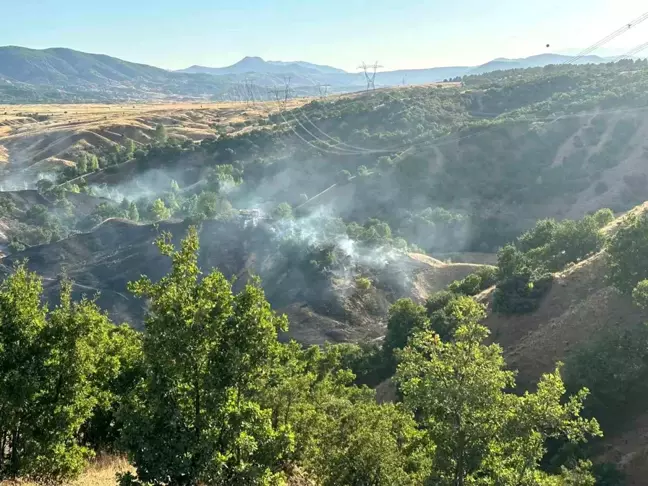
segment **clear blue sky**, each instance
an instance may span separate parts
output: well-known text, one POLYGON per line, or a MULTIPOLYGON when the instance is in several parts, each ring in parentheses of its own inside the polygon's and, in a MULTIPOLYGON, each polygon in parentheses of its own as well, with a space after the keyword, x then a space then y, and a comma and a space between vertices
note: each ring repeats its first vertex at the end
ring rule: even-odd
MULTIPOLYGON (((102 53, 133 61, 174 69, 196 64, 211 66, 229 65, 248 55, 260 56, 267 60, 305 60, 353 70, 363 60, 370 62, 377 60, 388 69, 415 68, 449 65, 472 65, 485 62, 495 57, 519 57, 543 52, 586 47, 648 10, 646 0, 372 0, 156 0, 0 0, 0 45, 17 45, 34 48, 67 47, 88 52, 102 53)), ((631 48, 648 40, 647 21, 611 43, 607 47, 631 48)))

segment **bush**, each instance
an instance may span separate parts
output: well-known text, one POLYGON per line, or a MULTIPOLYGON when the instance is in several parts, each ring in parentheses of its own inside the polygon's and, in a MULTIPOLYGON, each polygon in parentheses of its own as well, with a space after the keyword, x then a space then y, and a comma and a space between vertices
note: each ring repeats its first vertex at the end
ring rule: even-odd
POLYGON ((371 280, 367 278, 363 277, 357 277, 355 280, 356 286, 359 290, 365 292, 369 290, 372 286, 371 280))
POLYGON ((272 218, 277 221, 286 220, 291 220, 294 218, 293 214, 293 210, 289 203, 284 202, 275 207, 272 213, 272 218))
POLYGON ((589 416, 596 416, 606 425, 617 424, 622 417, 624 408, 645 395, 648 390, 648 327, 644 323, 619 327, 610 327, 603 329, 586 344, 575 350, 566 361, 566 382, 571 389, 586 387, 591 391, 586 410, 589 416))
POLYGON ((608 275, 611 283, 622 292, 629 294, 633 291, 639 282, 648 278, 648 214, 632 215, 610 241, 607 248, 609 270, 608 275))
POLYGON ((494 285, 497 280, 497 267, 485 266, 474 273, 469 275, 462 280, 453 282, 449 285, 448 290, 454 293, 461 294, 469 296, 473 296, 494 285))
MULTIPOLYGON (((468 321, 473 321, 478 322, 485 317, 484 307, 472 298, 464 295, 450 294, 449 299, 445 296, 439 296, 436 304, 437 306, 445 300, 444 306, 438 308, 429 314, 430 325, 429 328, 435 332, 444 341, 450 340, 454 336, 457 329, 463 324, 468 321)), ((429 305, 428 309, 433 307, 429 305)))
POLYGON ((0 386, 0 407, 2 414, 0 425, 0 442, 4 448, 0 457, 0 479, 20 477, 51 483, 67 482, 78 475, 94 452, 78 441, 82 425, 93 416, 94 410, 105 402, 108 383, 118 379, 119 370, 115 363, 121 352, 121 346, 116 346, 111 331, 114 327, 93 301, 84 299, 79 302, 72 302, 72 285, 68 282, 62 283, 60 304, 49 312, 43 304, 41 279, 20 266, 0 285, 0 313, 3 317, 0 327, 0 366, 3 376, 0 386))
POLYGON ((535 310, 539 307, 541 300, 550 289, 553 282, 553 277, 550 273, 537 277, 533 277, 530 275, 521 274, 509 277, 502 281, 498 282, 493 298, 493 311, 505 314, 518 314, 531 312, 535 310))
POLYGON ((518 238, 516 245, 522 252, 531 267, 551 271, 557 271, 562 269, 569 263, 576 262, 603 248, 605 238, 599 230, 613 219, 612 212, 608 209, 603 209, 592 215, 589 215, 578 221, 566 220, 558 222, 552 219, 541 220, 531 229, 518 238))

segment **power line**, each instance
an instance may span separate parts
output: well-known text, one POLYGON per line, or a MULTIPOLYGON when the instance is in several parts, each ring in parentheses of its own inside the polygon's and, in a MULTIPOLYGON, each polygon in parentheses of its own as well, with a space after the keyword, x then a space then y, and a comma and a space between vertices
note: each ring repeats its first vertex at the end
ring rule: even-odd
POLYGON ((572 64, 585 57, 612 40, 648 19, 648 11, 642 15, 614 31, 582 51, 576 56, 565 61, 560 64, 572 64))
POLYGON ((615 62, 625 58, 631 57, 641 52, 647 48, 648 48, 648 42, 639 45, 635 47, 629 51, 620 56, 619 56, 614 60, 615 62))

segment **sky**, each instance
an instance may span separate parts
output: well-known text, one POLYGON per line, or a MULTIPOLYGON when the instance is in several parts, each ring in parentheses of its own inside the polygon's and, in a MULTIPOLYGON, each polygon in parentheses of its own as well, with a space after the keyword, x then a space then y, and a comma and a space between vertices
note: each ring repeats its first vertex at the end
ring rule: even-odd
MULTIPOLYGON (((3 21, 0 30, 0 45, 16 45, 33 48, 62 47, 112 56, 169 69, 179 69, 195 64, 214 67, 231 65, 245 56, 260 56, 267 60, 306 61, 330 65, 352 71, 363 61, 380 63, 385 70, 481 64, 497 57, 522 57, 535 54, 585 48, 648 11, 648 3, 643 0, 371 0, 155 0, 113 0, 101 2, 90 0, 0 0, 3 21)), ((648 41, 648 19, 605 46, 623 51, 648 41)))

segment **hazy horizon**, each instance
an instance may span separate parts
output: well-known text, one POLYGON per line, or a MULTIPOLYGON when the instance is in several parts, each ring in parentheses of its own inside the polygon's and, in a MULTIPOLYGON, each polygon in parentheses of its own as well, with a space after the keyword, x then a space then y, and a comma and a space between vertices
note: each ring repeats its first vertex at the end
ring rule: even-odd
MULTIPOLYGON (((293 0, 279 0, 272 4, 263 0, 254 0, 236 5, 223 1, 196 0, 190 5, 164 0, 154 3, 116 0, 109 5, 90 5, 80 0, 70 0, 63 5, 53 0, 27 0, 4 6, 7 21, 0 33, 0 45, 14 45, 33 48, 65 47, 85 52, 98 53, 167 69, 180 69, 195 65, 218 67, 231 65, 248 55, 276 61, 303 61, 334 66, 353 73, 362 61, 371 62, 378 60, 385 70, 414 69, 447 66, 476 66, 500 57, 520 58, 543 53, 573 53, 590 45, 642 14, 645 5, 637 0, 626 0, 612 3, 604 0, 573 0, 569 2, 554 0, 531 4, 509 0, 486 3, 475 0, 433 4, 421 0, 391 1, 331 0, 325 5, 293 0)), ((648 21, 633 28, 604 46, 621 54, 644 42, 648 36, 648 21)), ((591 54, 606 56, 602 48, 591 54)))

